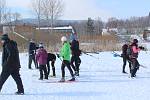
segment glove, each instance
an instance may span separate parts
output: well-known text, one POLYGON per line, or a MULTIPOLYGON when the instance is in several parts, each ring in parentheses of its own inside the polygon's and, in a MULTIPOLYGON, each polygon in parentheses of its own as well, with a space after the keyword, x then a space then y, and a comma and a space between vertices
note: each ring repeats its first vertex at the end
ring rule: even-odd
POLYGON ((59 59, 60 57, 60 55, 58 54, 56 54, 59 59))
POLYGON ((144 50, 146 49, 142 46, 140 46, 138 47, 142 50, 144 50))

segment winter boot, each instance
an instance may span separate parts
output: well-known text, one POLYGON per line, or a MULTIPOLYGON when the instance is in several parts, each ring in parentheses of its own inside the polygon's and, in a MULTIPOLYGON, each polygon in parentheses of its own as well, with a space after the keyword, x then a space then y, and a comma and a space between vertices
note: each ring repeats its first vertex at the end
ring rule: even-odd
POLYGON ((69 81, 75 81, 75 80, 74 76, 72 79, 68 80, 69 81))
POLYGON ((39 80, 43 80, 43 78, 39 78, 39 80))
POLYGON ((53 76, 56 77, 55 70, 55 68, 52 68, 53 72, 53 76))
POLYGON ((65 78, 60 78, 62 79, 58 82, 65 82, 65 78))
POLYGON ((127 72, 123 71, 122 72, 122 73, 127 74, 127 72))
POLYGON ((20 92, 18 91, 14 93, 17 95, 24 95, 24 92, 20 92))
POLYGON ((79 72, 77 71, 76 70, 74 75, 76 76, 79 76, 79 72))

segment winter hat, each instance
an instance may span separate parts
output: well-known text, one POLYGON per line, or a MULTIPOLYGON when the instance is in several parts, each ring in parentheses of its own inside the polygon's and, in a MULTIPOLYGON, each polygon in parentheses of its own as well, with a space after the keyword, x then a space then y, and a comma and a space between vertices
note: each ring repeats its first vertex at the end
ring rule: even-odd
POLYGON ((63 42, 67 41, 67 40, 66 36, 62 36, 61 41, 63 42))
POLYGON ((39 48, 44 48, 43 43, 40 43, 39 46, 39 48))
POLYGON ((133 43, 138 43, 138 41, 139 40, 135 39, 134 38, 133 43))
POLYGON ((8 34, 4 34, 1 36, 1 40, 6 40, 4 41, 9 40, 8 34))

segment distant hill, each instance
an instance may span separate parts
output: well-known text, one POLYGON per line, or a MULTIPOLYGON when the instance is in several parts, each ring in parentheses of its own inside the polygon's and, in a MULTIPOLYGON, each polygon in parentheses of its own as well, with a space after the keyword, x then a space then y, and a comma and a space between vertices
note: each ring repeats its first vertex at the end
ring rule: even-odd
MULTIPOLYGON (((11 22, 11 25, 27 25, 38 26, 38 20, 37 19, 27 18, 25 19, 23 19, 11 22)), ((84 20, 59 20, 55 21, 54 27, 55 26, 63 26, 72 25, 73 23, 77 23, 82 21, 84 20)), ((41 28, 43 26, 50 26, 47 20, 41 20, 40 23, 41 28)), ((10 21, 9 23, 5 23, 4 25, 10 25, 10 21)))

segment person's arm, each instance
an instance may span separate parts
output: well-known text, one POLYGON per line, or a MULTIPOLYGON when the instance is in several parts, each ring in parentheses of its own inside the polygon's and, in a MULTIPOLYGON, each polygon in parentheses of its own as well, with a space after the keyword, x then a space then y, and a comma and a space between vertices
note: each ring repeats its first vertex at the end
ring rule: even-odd
POLYGON ((11 44, 7 44, 5 48, 8 55, 6 59, 3 64, 3 66, 7 66, 7 64, 10 64, 14 62, 11 60, 13 60, 15 56, 13 55, 15 54, 12 49, 10 45, 11 44))

